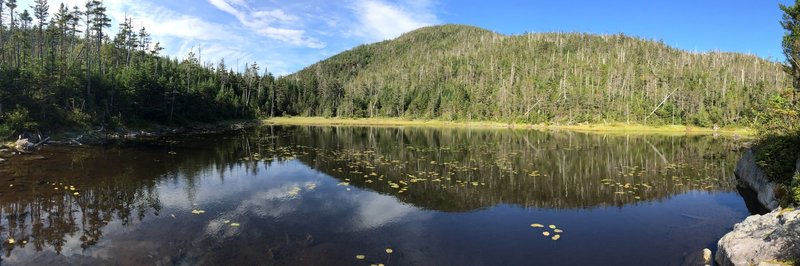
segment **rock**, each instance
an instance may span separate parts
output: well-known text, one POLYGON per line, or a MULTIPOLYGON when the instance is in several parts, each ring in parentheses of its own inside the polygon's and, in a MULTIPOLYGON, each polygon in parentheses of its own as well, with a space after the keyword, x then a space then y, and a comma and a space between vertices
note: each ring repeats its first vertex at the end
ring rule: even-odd
POLYGON ((706 265, 713 265, 712 254, 711 250, 707 248, 703 249, 703 264, 706 265))
POLYGON ((694 250, 690 252, 684 254, 683 262, 675 265, 713 265, 712 252, 708 249, 701 250, 694 250))
POLYGON ((770 265, 775 263, 779 264, 783 262, 800 260, 800 210, 788 209, 777 209, 765 215, 753 215, 748 217, 742 222, 735 225, 733 230, 721 238, 718 243, 718 249, 715 259, 720 266, 741 265, 770 265))
POLYGON ((0 163, 2 163, 6 161, 6 159, 0 158, 0 163))
POLYGON ((761 262, 756 265, 759 266, 786 266, 789 264, 787 263, 775 262, 769 261, 767 262, 761 262))
POLYGON ((28 151, 32 150, 35 146, 35 144, 29 141, 27 140, 29 139, 20 139, 15 142, 15 149, 19 151, 28 151))
POLYGON ((762 169, 756 164, 755 157, 752 149, 747 149, 744 154, 737 164, 734 172, 736 176, 741 182, 743 184, 756 192, 758 200, 765 208, 772 210, 777 208, 779 204, 774 194, 774 184, 770 182, 762 169))

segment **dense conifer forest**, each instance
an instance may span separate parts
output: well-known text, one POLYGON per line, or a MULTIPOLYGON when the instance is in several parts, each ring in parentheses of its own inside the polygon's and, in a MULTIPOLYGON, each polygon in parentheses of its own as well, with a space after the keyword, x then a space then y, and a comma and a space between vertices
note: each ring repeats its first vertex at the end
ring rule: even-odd
POLYGON ((198 47, 181 59, 170 58, 161 54, 162 46, 152 39, 146 28, 134 28, 135 22, 132 17, 119 24, 118 32, 110 32, 110 19, 101 1, 92 0, 82 7, 69 7, 61 4, 56 14, 47 14, 49 5, 46 0, 36 0, 32 13, 25 7, 18 6, 15 0, 0 0, 0 29, 0 115, 0 133, 4 139, 17 132, 44 130, 84 130, 93 128, 118 129, 126 125, 183 124, 194 122, 209 122, 240 118, 252 118, 265 114, 266 92, 273 82, 273 76, 256 63, 249 63, 243 73, 232 71, 223 61, 216 64, 205 63, 202 57, 202 49, 198 47))
POLYGON ((310 66, 294 74, 277 78, 257 63, 248 63, 243 71, 234 71, 222 61, 212 64, 203 60, 200 46, 181 59, 161 55, 163 48, 144 28, 135 28, 135 18, 123 20, 115 33, 110 31, 111 22, 101 1, 93 0, 81 7, 60 6, 56 14, 49 14, 47 0, 38 0, 29 8, 17 6, 16 0, 0 0, 0 73, 0 135, 5 138, 22 131, 45 131, 97 129, 114 130, 128 126, 169 125, 276 116, 396 117, 429 119, 571 124, 617 122, 653 125, 682 124, 705 126, 751 126, 758 121, 757 113, 770 96, 790 86, 790 81, 781 64, 749 55, 716 52, 695 53, 672 48, 661 42, 620 35, 597 35, 573 33, 535 33, 507 36, 471 26, 447 25, 421 28, 391 40, 360 46, 310 66))
POLYGON ((791 86, 781 64, 749 55, 717 52, 696 53, 674 49, 660 42, 619 35, 597 35, 573 33, 534 33, 509 36, 474 27, 458 25, 445 25, 423 28, 406 34, 394 40, 360 46, 308 67, 297 73, 279 81, 280 86, 288 86, 292 95, 277 98, 275 114, 280 115, 370 117, 394 116, 453 120, 484 120, 563 124, 617 122, 648 124, 687 124, 703 126, 728 125, 748 126, 756 122, 754 113, 769 96, 791 86))

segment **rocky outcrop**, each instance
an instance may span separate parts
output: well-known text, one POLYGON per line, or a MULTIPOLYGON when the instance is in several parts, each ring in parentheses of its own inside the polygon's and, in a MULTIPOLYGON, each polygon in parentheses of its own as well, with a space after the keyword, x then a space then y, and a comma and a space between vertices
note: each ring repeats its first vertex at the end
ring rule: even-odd
POLYGON ((31 142, 26 138, 22 139, 20 139, 15 142, 15 149, 18 151, 27 151, 32 150, 35 146, 35 144, 31 142))
MULTIPOLYGON (((754 152, 749 148, 736 165, 735 174, 741 184, 755 192, 758 202, 772 212, 761 215, 752 215, 734 226, 733 231, 728 233, 719 240, 715 261, 719 265, 725 266, 734 265, 785 265, 800 262, 800 210, 788 209, 779 209, 779 204, 774 193, 775 185, 768 180, 766 174, 756 163, 754 152)), ((800 158, 796 164, 796 169, 800 170, 800 158)))
POLYGON ((800 210, 786 209, 777 209, 767 214, 750 216, 742 222, 735 225, 733 231, 725 235, 718 243, 718 249, 714 260, 721 266, 738 265, 759 265, 772 263, 795 262, 800 258, 800 210))
POLYGON ((739 181, 744 185, 754 190, 757 195, 758 200, 762 205, 770 210, 778 208, 779 204, 774 194, 774 189, 775 185, 769 181, 765 173, 756 163, 755 156, 752 150, 749 148, 738 162, 734 173, 739 181))

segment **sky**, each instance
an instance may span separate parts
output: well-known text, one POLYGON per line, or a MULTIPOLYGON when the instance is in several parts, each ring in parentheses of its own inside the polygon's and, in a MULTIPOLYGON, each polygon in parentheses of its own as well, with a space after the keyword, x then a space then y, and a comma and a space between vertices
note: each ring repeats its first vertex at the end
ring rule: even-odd
MULTIPOLYGON (((222 58, 230 68, 241 69, 248 63, 257 62, 261 68, 277 75, 290 74, 321 60, 359 45, 392 39, 406 32, 426 26, 444 24, 464 24, 476 26, 504 34, 519 34, 529 32, 586 32, 600 34, 624 34, 662 41, 674 47, 695 52, 717 51, 749 53, 775 61, 783 61, 781 50, 782 29, 779 24, 782 14, 778 7, 778 3, 791 4, 790 0, 619 0, 608 1, 586 0, 496 0, 492 1, 478 0, 104 0, 114 25, 110 32, 117 32, 116 24, 127 16, 132 17, 137 28, 144 26, 165 49, 163 53, 172 57, 182 58, 191 51, 202 56, 201 61, 217 63, 222 58)), ((61 2, 69 6, 84 6, 86 0, 48 0, 53 15, 61 2)), ((33 0, 18 0, 19 7, 33 6, 33 0)))

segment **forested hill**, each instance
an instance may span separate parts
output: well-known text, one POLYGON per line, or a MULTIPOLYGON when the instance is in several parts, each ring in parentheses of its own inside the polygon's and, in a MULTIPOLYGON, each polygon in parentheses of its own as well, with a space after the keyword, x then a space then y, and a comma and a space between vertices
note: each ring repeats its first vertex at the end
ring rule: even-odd
POLYGON ((132 125, 146 127, 156 124, 173 125, 257 117, 267 115, 267 92, 273 90, 274 77, 256 63, 248 63, 242 73, 234 72, 222 61, 214 65, 203 62, 202 49, 198 46, 180 60, 161 55, 162 47, 145 28, 133 28, 138 24, 134 18, 125 18, 113 32, 106 8, 100 0, 86 1, 86 5, 71 7, 61 4, 53 14, 48 13, 49 5, 47 0, 36 0, 29 10, 12 0, 0 1, 0 140, 13 136, 17 133, 42 131, 44 133, 69 130, 80 132, 91 129, 119 130, 132 125))
POLYGON ((756 120, 754 113, 771 94, 789 87, 788 79, 780 64, 749 55, 730 53, 694 53, 672 48, 660 42, 619 35, 599 35, 572 33, 535 33, 509 36, 470 26, 446 25, 422 28, 403 35, 393 40, 360 46, 327 59, 277 81, 276 95, 272 95, 266 104, 273 115, 343 116, 350 117, 397 117, 566 123, 593 122, 624 122, 654 124, 734 125, 749 126, 756 120))

